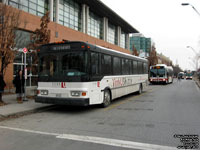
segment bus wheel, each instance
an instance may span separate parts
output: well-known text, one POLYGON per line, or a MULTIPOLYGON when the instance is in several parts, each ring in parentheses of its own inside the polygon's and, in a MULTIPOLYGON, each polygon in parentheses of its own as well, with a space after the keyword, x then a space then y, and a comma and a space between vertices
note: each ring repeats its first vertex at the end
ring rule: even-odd
POLYGON ((138 92, 138 94, 141 94, 143 90, 142 84, 140 84, 138 92))
POLYGON ((104 99, 102 104, 102 108, 103 106, 104 108, 110 105, 111 101, 111 96, 109 91, 107 90, 105 90, 104 93, 104 99))

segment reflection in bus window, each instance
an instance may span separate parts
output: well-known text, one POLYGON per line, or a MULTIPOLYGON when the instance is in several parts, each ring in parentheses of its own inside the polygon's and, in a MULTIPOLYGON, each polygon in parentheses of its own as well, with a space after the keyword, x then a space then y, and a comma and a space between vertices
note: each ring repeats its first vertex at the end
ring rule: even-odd
POLYGON ((58 61, 56 56, 52 55, 49 55, 42 57, 40 61, 41 61, 40 64, 40 75, 43 76, 50 76, 48 75, 52 76, 56 74, 57 74, 58 70, 58 61))
POLYGON ((83 52, 77 53, 73 52, 69 52, 63 56, 61 61, 62 65, 62 75, 67 76, 78 76, 85 75, 86 73, 86 62, 88 61, 85 61, 85 53, 83 52))
POLYGON ((137 61, 133 61, 133 74, 138 74, 138 70, 137 61))
POLYGON ((92 75, 98 75, 99 73, 99 54, 97 53, 91 52, 91 63, 92 75))

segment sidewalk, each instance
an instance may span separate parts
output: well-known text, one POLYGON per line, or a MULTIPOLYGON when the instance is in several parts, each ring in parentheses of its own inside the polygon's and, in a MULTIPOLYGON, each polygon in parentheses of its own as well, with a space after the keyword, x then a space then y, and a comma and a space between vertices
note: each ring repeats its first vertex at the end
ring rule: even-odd
POLYGON ((46 109, 52 106, 53 105, 46 104, 34 103, 36 102, 32 99, 27 99, 29 100, 22 103, 23 104, 18 104, 16 98, 16 94, 12 94, 8 95, 3 95, 3 101, 8 105, 0 106, 0 120, 4 118, 5 118, 13 116, 22 115, 28 113, 34 112, 44 109, 46 109))
POLYGON ((199 88, 200 88, 200 82, 198 78, 196 77, 193 78, 193 79, 196 83, 199 88))

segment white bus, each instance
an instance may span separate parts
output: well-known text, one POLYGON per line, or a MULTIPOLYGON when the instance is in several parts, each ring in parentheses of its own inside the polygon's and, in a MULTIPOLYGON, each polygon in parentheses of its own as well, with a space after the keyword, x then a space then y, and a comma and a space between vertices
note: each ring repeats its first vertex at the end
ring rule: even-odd
POLYGON ((37 96, 35 101, 41 103, 59 104, 74 105, 79 105, 84 106, 96 104, 102 104, 103 107, 107 107, 113 99, 135 92, 141 93, 144 88, 146 87, 148 78, 148 61, 145 59, 106 48, 94 45, 89 44, 84 42, 64 42, 59 44, 53 43, 41 46, 38 51, 39 65, 38 83, 37 96))
POLYGON ((149 77, 150 84, 151 83, 173 83, 173 68, 170 66, 168 66, 164 64, 156 64, 158 65, 150 66, 149 77))

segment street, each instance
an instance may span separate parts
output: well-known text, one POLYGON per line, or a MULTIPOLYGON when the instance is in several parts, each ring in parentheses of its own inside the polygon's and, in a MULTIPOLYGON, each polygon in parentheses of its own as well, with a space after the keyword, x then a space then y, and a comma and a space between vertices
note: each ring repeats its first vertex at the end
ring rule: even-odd
POLYGON ((179 83, 176 79, 173 84, 165 85, 149 85, 148 87, 141 95, 133 94, 117 99, 107 108, 101 108, 98 106, 80 107, 62 106, 58 106, 42 112, 32 114, 18 118, 7 120, 0 122, 0 149, 3 150, 37 150, 35 149, 46 150, 64 149, 75 150, 94 150, 107 149, 111 150, 134 149, 174 149, 178 146, 184 144, 173 135, 198 135, 198 140, 200 133, 200 91, 193 80, 181 80, 179 83))

